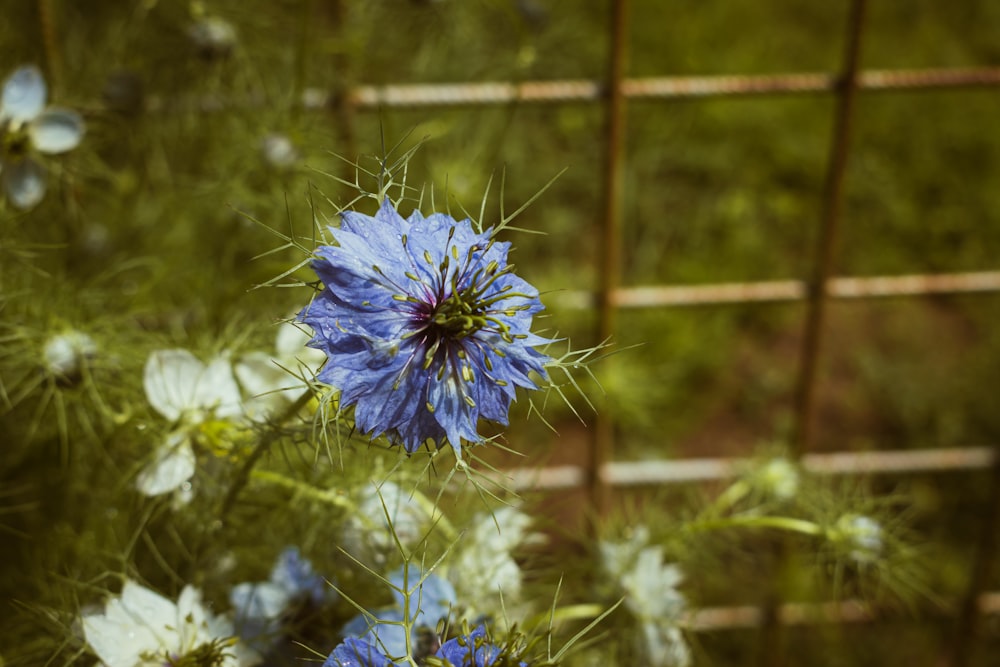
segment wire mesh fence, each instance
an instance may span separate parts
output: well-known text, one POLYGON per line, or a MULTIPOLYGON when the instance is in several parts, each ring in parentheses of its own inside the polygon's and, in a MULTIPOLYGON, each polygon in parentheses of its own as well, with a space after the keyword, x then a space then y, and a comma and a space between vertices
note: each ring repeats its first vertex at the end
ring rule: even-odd
MULTIPOLYGON (((823 355, 828 301, 1000 292, 1000 271, 870 276, 835 276, 844 177, 849 168, 852 144, 851 129, 858 94, 1000 87, 1000 67, 866 70, 862 68, 866 1, 853 0, 842 38, 844 54, 839 72, 629 78, 628 74, 629 26, 633 20, 629 0, 612 2, 608 23, 607 77, 602 80, 581 80, 359 85, 335 95, 316 89, 305 92, 303 106, 362 112, 388 108, 484 107, 515 104, 596 104, 604 109, 603 243, 597 291, 568 291, 553 295, 553 301, 564 307, 597 311, 596 340, 615 336, 618 311, 625 309, 804 301, 806 307, 798 369, 796 424, 792 450, 798 452, 806 469, 821 474, 845 475, 986 470, 1000 466, 996 446, 810 454, 817 387, 824 382, 819 366, 823 355), (621 285, 623 181, 630 156, 625 141, 629 100, 713 99, 725 96, 828 95, 835 101, 822 208, 817 211, 817 243, 808 278, 709 285, 621 285)), ((615 461, 614 425, 608 415, 599 415, 591 429, 588 465, 509 470, 502 475, 520 489, 564 489, 585 486, 593 512, 607 512, 615 487, 686 483, 734 477, 741 461, 730 458, 615 461)), ((859 601, 845 601, 818 608, 784 604, 776 613, 760 608, 705 609, 697 613, 691 627, 702 630, 817 622, 821 618, 846 623, 877 620, 879 614, 859 601)), ((996 557, 990 535, 996 528, 997 503, 983 508, 982 541, 964 602, 950 608, 959 618, 951 657, 953 665, 965 665, 978 614, 997 614, 997 594, 986 592, 988 566, 996 557)))

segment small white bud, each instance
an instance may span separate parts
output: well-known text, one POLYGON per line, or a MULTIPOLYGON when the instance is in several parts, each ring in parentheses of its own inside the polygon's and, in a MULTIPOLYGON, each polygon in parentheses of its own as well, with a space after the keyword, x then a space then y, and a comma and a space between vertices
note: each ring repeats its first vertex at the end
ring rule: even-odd
POLYGON ((236 29, 226 20, 213 16, 208 16, 200 19, 189 27, 188 34, 201 57, 209 60, 225 58, 231 53, 237 42, 236 29))
POLYGON ((798 493, 800 478, 799 471, 795 465, 786 458, 773 458, 760 468, 757 475, 757 480, 764 492, 773 497, 782 500, 790 500, 798 493))
POLYGON ((883 548, 882 534, 883 530, 880 524, 870 517, 854 514, 845 514, 839 518, 832 530, 830 536, 833 541, 839 543, 848 553, 851 558, 859 563, 867 563, 874 562, 880 554, 883 548))
POLYGON ((299 158, 299 154, 295 146, 287 136, 281 134, 273 133, 264 137, 261 142, 261 151, 264 159, 270 167, 278 169, 286 169, 292 166, 299 158))
POLYGON ((81 373, 82 367, 86 360, 97 354, 97 345, 90 336, 75 330, 71 330, 51 337, 44 343, 43 352, 43 358, 46 369, 54 376, 65 379, 74 379, 81 373))

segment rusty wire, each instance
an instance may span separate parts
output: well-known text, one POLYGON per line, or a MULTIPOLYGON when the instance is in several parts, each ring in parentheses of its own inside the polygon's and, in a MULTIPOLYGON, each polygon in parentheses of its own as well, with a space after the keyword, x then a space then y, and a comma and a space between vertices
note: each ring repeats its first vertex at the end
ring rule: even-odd
MULTIPOLYGON (((472 82, 360 85, 329 89, 310 87, 304 89, 299 99, 302 109, 318 111, 345 108, 355 111, 368 111, 386 108, 469 107, 514 104, 544 104, 593 103, 605 98, 606 85, 596 80, 578 79, 516 82, 472 82)), ((626 99, 651 100, 809 94, 828 94, 836 89, 836 76, 821 72, 772 74, 624 78, 621 82, 620 90, 626 99)), ((978 67, 974 68, 943 68, 859 71, 856 81, 858 90, 877 92, 884 91, 1000 87, 1000 67, 978 67)), ((218 112, 234 108, 260 108, 268 103, 267 96, 259 92, 241 96, 208 95, 163 97, 152 95, 147 100, 146 107, 149 112, 170 113, 192 109, 201 112, 218 112)))
MULTIPOLYGON (((605 87, 599 81, 579 79, 542 81, 366 85, 357 86, 348 91, 346 102, 359 109, 394 107, 490 106, 517 103, 533 104, 548 103, 594 102, 603 98, 605 87)), ((657 99, 814 93, 828 93, 835 90, 837 78, 829 73, 806 73, 626 78, 621 81, 621 92, 626 98, 657 99)), ((857 89, 869 91, 1000 86, 1000 67, 882 70, 860 71, 856 78, 857 89)), ((302 99, 305 106, 323 107, 329 97, 323 90, 313 89, 302 99)))
MULTIPOLYGON (((805 282, 796 280, 783 280, 699 285, 655 285, 618 288, 612 295, 616 306, 623 309, 672 307, 761 302, 790 302, 803 300, 806 295, 805 282)), ((830 278, 826 283, 827 294, 831 299, 843 300, 973 293, 1000 292, 1000 270, 964 273, 830 278)), ((553 293, 546 301, 550 306, 573 309, 586 309, 594 307, 595 299, 593 293, 582 290, 567 290, 553 293)))
MULTIPOLYGON (((933 473, 966 470, 984 470, 993 465, 996 458, 995 448, 986 446, 909 450, 886 450, 805 454, 800 461, 805 471, 818 475, 876 475, 915 473, 933 473)), ((600 474, 607 484, 618 487, 696 483, 732 479, 751 467, 752 459, 716 457, 607 462, 600 474)), ((583 467, 566 465, 541 468, 516 468, 487 476, 516 491, 532 491, 566 489, 582 486, 586 476, 583 467)))
MULTIPOLYGON (((857 623, 873 622, 893 612, 875 609, 869 601, 850 599, 818 603, 786 603, 779 608, 778 616, 784 625, 806 625, 818 622, 857 623)), ((684 626, 693 631, 701 632, 757 627, 762 623, 763 609, 753 606, 703 608, 691 611, 684 621, 684 626)), ((975 606, 981 615, 1000 615, 1000 592, 981 593, 976 599, 975 606)))
MULTIPOLYGON (((618 0, 611 4, 609 69, 606 84, 608 92, 605 102, 604 168, 602 189, 603 215, 599 222, 602 238, 597 299, 598 314, 594 342, 606 341, 615 335, 618 308, 614 298, 621 280, 622 242, 622 204, 625 166, 626 100, 622 85, 627 71, 628 56, 630 0, 618 0)), ((598 518, 609 510, 611 490, 600 471, 613 459, 614 439, 613 414, 601 410, 595 420, 589 443, 587 481, 590 506, 598 518)))
POLYGON ((825 327, 826 308, 829 298, 827 283, 833 272, 837 251, 842 203, 842 192, 847 169, 860 62, 861 43, 866 9, 866 0, 853 0, 848 18, 842 71, 836 82, 836 101, 832 134, 823 192, 823 206, 811 274, 806 282, 806 314, 800 355, 798 380, 795 395, 795 413, 794 434, 791 440, 791 453, 797 458, 811 448, 814 432, 814 417, 820 360, 825 327))

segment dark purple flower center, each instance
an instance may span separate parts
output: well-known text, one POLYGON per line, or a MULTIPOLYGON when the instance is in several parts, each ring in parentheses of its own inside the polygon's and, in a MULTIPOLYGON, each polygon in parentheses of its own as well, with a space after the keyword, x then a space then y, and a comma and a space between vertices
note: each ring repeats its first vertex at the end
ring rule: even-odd
POLYGON ((28 155, 30 151, 31 143, 26 124, 9 121, 0 127, 0 158, 6 161, 12 161, 21 159, 28 155))

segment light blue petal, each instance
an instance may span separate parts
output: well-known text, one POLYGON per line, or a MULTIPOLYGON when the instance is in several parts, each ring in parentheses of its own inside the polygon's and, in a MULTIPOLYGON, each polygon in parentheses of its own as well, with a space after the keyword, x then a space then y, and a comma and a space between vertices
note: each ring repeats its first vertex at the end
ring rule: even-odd
POLYGON ((250 620, 270 620, 279 618, 288 606, 291 598, 288 590, 279 585, 269 582, 243 583, 234 586, 230 593, 230 601, 238 619, 245 621, 250 620))
POLYGON ((47 93, 45 81, 39 69, 33 65, 19 68, 5 82, 0 100, 0 116, 18 121, 28 121, 39 115, 44 107, 47 93))
POLYGON ((39 163, 32 159, 26 158, 6 165, 2 173, 3 187, 8 198, 15 207, 24 210, 32 208, 40 202, 44 196, 46 189, 45 169, 39 163))
POLYGON ((73 149, 79 144, 84 134, 84 124, 80 115, 71 110, 53 107, 45 110, 33 120, 29 126, 29 135, 34 146, 40 152, 53 154, 60 153, 73 149))

